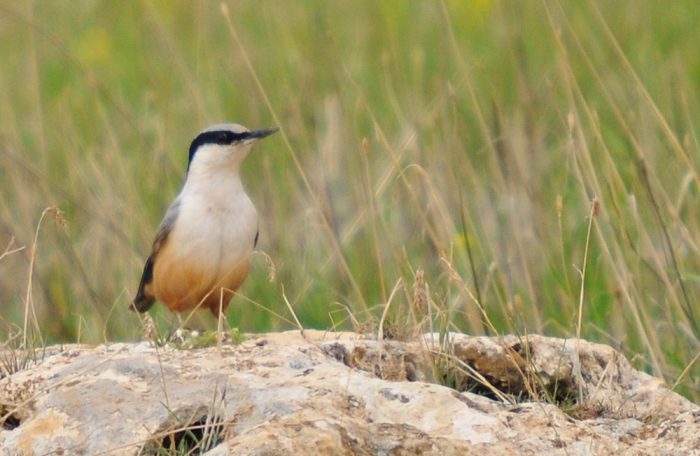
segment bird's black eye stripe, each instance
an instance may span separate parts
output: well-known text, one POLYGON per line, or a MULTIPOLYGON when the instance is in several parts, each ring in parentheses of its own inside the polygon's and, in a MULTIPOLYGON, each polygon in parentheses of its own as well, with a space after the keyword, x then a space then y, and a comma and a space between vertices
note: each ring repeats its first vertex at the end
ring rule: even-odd
POLYGON ((188 169, 191 162, 198 148, 204 145, 209 144, 227 145, 246 139, 250 134, 250 132, 244 132, 238 133, 228 130, 221 130, 217 131, 209 131, 201 133, 194 139, 190 146, 189 153, 188 169))

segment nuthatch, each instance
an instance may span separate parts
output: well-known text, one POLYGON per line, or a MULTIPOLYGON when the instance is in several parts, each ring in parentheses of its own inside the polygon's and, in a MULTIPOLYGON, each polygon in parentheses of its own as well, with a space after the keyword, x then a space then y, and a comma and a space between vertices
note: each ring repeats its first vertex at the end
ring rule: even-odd
POLYGON ((251 131, 238 124, 218 124, 205 129, 194 139, 189 149, 189 161, 183 188, 166 212, 153 243, 152 252, 146 261, 137 294, 130 306, 131 311, 147 312, 157 299, 175 313, 197 308, 207 308, 216 316, 227 307, 229 301, 248 275, 250 256, 258 241, 258 219, 256 209, 244 189, 239 175, 240 165, 248 154, 254 142, 276 132, 277 128, 251 131))

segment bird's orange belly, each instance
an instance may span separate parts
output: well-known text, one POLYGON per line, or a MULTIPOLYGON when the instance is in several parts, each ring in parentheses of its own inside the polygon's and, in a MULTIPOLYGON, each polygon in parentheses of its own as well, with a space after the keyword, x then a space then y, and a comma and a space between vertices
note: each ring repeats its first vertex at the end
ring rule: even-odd
POLYGON ((167 244, 158 255, 158 260, 155 264, 153 274, 153 288, 156 298, 163 303, 173 312, 181 312, 198 308, 207 308, 216 315, 225 310, 234 293, 240 286, 247 276, 249 268, 249 260, 247 256, 232 264, 222 266, 213 262, 207 262, 205 257, 199 261, 191 257, 185 258, 175 256, 167 244))

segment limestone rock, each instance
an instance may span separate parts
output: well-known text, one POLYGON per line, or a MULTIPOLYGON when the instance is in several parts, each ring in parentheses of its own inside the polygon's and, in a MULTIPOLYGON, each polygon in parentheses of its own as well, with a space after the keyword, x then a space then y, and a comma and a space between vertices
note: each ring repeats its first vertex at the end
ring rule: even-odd
POLYGON ((608 346, 581 341, 541 337, 471 337, 452 333, 442 340, 432 333, 415 342, 375 341, 354 333, 294 332, 252 335, 240 345, 187 350, 119 343, 96 347, 68 346, 50 348, 39 362, 11 375, 0 375, 1 455, 80 454, 156 454, 162 448, 181 448, 181 454, 227 455, 232 454, 483 454, 486 450, 494 454, 690 454, 700 448, 700 408, 667 389, 660 380, 633 369, 624 357, 608 346))

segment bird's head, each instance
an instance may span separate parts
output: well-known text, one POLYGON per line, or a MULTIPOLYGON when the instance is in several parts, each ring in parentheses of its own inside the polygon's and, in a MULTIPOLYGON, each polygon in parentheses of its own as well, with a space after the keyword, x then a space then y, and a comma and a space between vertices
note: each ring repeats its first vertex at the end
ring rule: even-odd
POLYGON ((209 170, 232 169, 237 170, 241 163, 247 155, 253 143, 257 140, 275 133, 279 128, 273 128, 251 131, 239 124, 216 124, 200 132, 190 145, 189 153, 188 174, 194 169, 205 171, 209 170))

